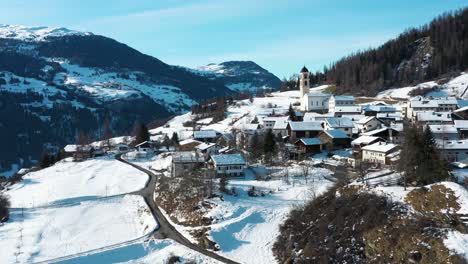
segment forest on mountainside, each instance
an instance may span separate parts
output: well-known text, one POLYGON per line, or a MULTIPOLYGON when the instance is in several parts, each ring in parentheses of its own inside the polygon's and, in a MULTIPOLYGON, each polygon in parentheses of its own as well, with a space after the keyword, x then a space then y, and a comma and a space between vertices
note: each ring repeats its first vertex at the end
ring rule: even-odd
POLYGON ((311 74, 311 83, 315 84, 336 83, 338 93, 358 95, 375 95, 380 91, 393 87, 401 87, 439 78, 458 73, 468 68, 468 7, 454 12, 445 13, 436 18, 430 23, 420 27, 407 30, 396 38, 387 42, 379 47, 357 52, 343 58, 325 67, 323 71, 311 74))

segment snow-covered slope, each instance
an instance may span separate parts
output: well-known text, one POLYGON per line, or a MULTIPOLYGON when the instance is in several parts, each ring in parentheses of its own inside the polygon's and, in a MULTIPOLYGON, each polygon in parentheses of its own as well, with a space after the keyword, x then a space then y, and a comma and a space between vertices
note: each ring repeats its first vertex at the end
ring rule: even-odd
POLYGON ((436 81, 425 82, 414 86, 403 87, 399 88, 394 88, 383 91, 378 94, 377 97, 382 98, 405 99, 410 97, 410 93, 416 89, 427 90, 427 96, 453 96, 458 97, 464 99, 468 98, 468 73, 462 72, 460 75, 452 79, 446 83, 439 86, 436 81))
POLYGON ((35 207, 61 203, 66 202, 78 201, 92 197, 100 197, 111 196, 131 192, 143 188, 148 178, 147 175, 137 170, 110 157, 103 157, 78 163, 73 162, 69 159, 62 160, 53 166, 36 172, 32 172, 25 175, 22 181, 12 186, 5 193, 10 196, 12 207, 35 207))
POLYGON ((260 89, 269 89, 278 90, 281 83, 280 79, 257 64, 251 61, 230 61, 217 64, 212 63, 205 66, 201 66, 195 69, 187 69, 190 71, 214 80, 218 80, 222 82, 230 89, 237 92, 256 92, 260 89))

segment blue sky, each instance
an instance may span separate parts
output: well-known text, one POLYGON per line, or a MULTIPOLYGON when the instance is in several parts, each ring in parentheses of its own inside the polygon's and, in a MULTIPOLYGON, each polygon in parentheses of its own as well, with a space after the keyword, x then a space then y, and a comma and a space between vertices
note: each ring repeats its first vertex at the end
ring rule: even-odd
POLYGON ((377 46, 394 37, 407 28, 422 25, 443 12, 460 8, 468 5, 467 1, 451 0, 392 0, 353 0, 238 0, 234 1, 210 0, 165 0, 116 0, 112 1, 90 0, 71 1, 59 0, 0 0, 2 8, 0 10, 0 23, 36 26, 61 26, 73 29, 87 31, 113 38, 142 52, 156 57, 170 64, 187 66, 191 67, 230 60, 253 60, 279 77, 287 76, 297 72, 304 64, 311 70, 322 69, 324 65, 360 49, 377 46))

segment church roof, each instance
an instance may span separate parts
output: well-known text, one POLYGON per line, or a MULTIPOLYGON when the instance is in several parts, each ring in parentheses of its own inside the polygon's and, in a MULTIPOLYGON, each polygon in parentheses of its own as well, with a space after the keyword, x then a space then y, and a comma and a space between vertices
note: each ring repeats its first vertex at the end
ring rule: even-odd
POLYGON ((302 73, 309 72, 309 71, 304 65, 300 72, 302 73))

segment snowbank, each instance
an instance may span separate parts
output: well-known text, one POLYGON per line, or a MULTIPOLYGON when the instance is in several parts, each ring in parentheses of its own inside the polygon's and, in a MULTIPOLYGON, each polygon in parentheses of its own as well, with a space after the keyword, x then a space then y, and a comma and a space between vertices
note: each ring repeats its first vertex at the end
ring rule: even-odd
POLYGON ((132 167, 116 160, 110 157, 101 157, 103 158, 92 159, 81 162, 74 162, 69 159, 66 159, 57 163, 51 167, 38 171, 29 173, 25 175, 22 181, 10 187, 6 194, 10 196, 12 207, 33 207, 42 206, 50 204, 77 201, 90 198, 108 196, 126 193, 138 190, 145 186, 148 176, 132 167))

